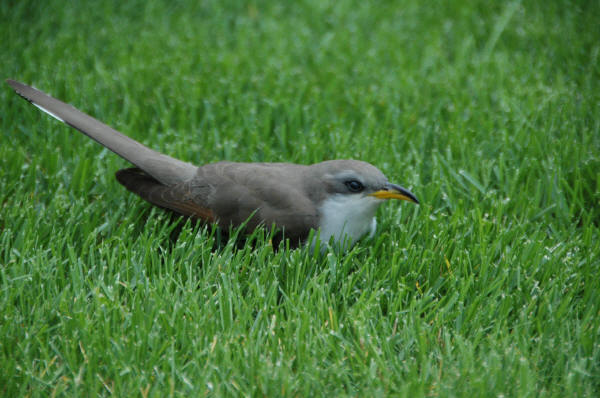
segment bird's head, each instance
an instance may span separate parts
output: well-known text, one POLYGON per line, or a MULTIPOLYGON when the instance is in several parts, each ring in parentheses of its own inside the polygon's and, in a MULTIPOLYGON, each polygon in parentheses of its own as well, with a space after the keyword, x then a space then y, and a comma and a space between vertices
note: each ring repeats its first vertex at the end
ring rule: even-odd
POLYGON ((388 181, 387 177, 377 168, 369 163, 356 160, 332 160, 323 162, 313 165, 317 178, 321 180, 324 192, 327 196, 336 195, 340 195, 349 197, 364 198, 365 200, 378 199, 377 203, 381 203, 381 200, 394 199, 405 200, 418 204, 419 202, 413 193, 399 185, 394 184, 388 181))
POLYGON ((376 226, 375 213, 377 208, 384 200, 391 199, 405 200, 419 204, 417 198, 408 190, 398 185, 391 183, 381 171, 369 163, 355 160, 333 160, 311 165, 313 176, 310 180, 319 183, 311 184, 314 189, 315 201, 319 203, 320 219, 320 239, 325 245, 333 237, 336 242, 347 242, 352 244, 366 233, 374 234, 376 226))

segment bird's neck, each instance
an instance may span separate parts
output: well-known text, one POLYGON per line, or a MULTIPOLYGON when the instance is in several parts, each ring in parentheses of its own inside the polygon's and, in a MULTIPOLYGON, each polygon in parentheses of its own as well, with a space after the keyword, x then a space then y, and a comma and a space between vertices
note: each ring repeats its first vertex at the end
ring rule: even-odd
POLYGON ((319 239, 322 247, 326 247, 332 238, 336 244, 346 245, 350 246, 367 233, 374 234, 376 227, 376 223, 375 214, 381 200, 369 196, 359 195, 344 195, 338 194, 327 198, 320 204, 319 239))

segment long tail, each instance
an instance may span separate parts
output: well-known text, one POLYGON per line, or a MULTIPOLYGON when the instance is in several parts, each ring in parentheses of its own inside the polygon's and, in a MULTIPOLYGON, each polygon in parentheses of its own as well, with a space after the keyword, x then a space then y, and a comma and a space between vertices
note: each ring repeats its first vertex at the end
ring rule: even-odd
POLYGON ((72 106, 54 98, 36 89, 19 82, 10 79, 6 82, 21 96, 46 113, 83 133, 141 169, 164 185, 171 186, 190 179, 195 175, 197 167, 190 164, 170 157, 155 151, 128 137, 90 116, 78 110, 72 106))

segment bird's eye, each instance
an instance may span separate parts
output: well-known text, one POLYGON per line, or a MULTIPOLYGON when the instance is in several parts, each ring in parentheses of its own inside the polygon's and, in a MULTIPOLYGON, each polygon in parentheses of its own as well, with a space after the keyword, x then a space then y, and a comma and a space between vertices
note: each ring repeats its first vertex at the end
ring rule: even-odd
POLYGON ((346 187, 352 192, 356 192, 354 193, 360 192, 364 190, 364 187, 362 183, 356 180, 350 180, 345 182, 346 187))

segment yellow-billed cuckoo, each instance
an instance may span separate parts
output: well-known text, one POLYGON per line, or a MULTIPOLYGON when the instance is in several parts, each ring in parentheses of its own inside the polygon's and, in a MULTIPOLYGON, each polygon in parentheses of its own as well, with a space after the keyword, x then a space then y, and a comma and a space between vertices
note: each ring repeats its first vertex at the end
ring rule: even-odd
POLYGON ((46 113, 78 130, 136 166, 117 171, 116 179, 129 190, 152 204, 198 220, 217 223, 220 227, 239 226, 246 222, 246 227, 250 232, 260 225, 280 228, 293 245, 307 240, 311 229, 317 231, 323 248, 333 239, 337 243, 352 244, 366 233, 374 234, 376 226, 375 211, 384 199, 399 199, 418 203, 416 197, 407 189, 389 182, 383 173, 371 164, 356 160, 331 160, 309 165, 282 163, 242 163, 222 161, 198 167, 157 152, 124 135, 90 116, 36 89, 13 80, 6 81, 21 96, 46 113))

